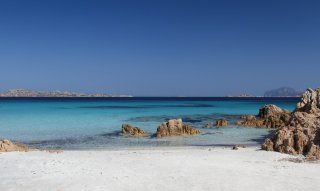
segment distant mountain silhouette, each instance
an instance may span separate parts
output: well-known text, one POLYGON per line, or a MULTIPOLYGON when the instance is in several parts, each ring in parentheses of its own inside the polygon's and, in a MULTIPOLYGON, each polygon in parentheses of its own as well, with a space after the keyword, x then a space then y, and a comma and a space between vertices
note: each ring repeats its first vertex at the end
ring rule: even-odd
POLYGON ((265 92, 264 95, 266 97, 297 97, 302 95, 302 92, 298 91, 295 90, 295 89, 288 87, 281 87, 281 88, 270 90, 265 92))

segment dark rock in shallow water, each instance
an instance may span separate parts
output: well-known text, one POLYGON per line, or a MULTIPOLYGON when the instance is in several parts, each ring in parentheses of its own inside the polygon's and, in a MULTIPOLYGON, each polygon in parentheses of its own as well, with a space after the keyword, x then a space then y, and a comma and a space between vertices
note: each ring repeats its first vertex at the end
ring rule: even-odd
POLYGON ((238 150, 240 148, 246 148, 246 146, 244 145, 236 145, 232 147, 232 150, 238 150))
POLYGON ((181 119, 172 119, 168 121, 163 123, 157 128, 156 137, 159 138, 169 136, 174 136, 191 135, 195 135, 200 133, 201 132, 197 129, 196 129, 189 125, 183 124, 183 123, 181 119))
POLYGON ((300 102, 298 103, 295 111, 291 114, 289 124, 278 129, 271 138, 266 139, 264 143, 261 148, 268 151, 275 151, 283 153, 292 154, 300 154, 304 155, 309 159, 320 159, 320 89, 315 90, 309 89, 303 94, 300 102))
POLYGON ((122 125, 122 129, 121 131, 123 135, 128 135, 137 137, 146 136, 147 136, 147 133, 143 130, 137 127, 134 127, 128 124, 124 124, 122 125))
POLYGON ((212 128, 212 124, 213 123, 209 122, 207 123, 202 127, 205 128, 212 128))

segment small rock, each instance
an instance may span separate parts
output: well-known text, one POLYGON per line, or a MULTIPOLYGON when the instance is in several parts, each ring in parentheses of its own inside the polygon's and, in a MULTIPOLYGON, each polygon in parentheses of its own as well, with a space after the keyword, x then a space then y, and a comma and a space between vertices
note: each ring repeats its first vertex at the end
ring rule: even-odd
POLYGON ((225 119, 220 119, 216 121, 216 125, 217 127, 221 127, 228 126, 228 121, 225 119))
POLYGON ((235 147, 234 145, 232 149, 234 150, 238 150, 240 148, 246 148, 246 146, 244 145, 235 145, 235 147))
POLYGON ((137 137, 142 136, 147 136, 147 133, 143 130, 137 127, 134 127, 128 124, 124 124, 122 125, 122 129, 121 131, 123 135, 128 135, 137 137))

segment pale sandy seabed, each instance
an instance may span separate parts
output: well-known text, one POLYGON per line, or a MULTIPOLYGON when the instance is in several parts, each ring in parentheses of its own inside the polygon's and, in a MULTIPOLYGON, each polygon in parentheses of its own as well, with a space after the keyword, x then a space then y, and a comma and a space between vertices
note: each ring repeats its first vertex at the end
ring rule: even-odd
POLYGON ((179 148, 136 149, 113 151, 65 151, 61 153, 52 153, 41 151, 0 153, 0 191, 15 190, 39 190, 43 191, 86 190, 108 190, 113 191, 122 190, 138 191, 166 190, 178 191, 195 190, 255 190, 283 190, 320 190, 320 162, 291 162, 300 158, 279 153, 262 151, 257 148, 242 148, 238 150, 231 150, 231 148, 185 148, 179 148))

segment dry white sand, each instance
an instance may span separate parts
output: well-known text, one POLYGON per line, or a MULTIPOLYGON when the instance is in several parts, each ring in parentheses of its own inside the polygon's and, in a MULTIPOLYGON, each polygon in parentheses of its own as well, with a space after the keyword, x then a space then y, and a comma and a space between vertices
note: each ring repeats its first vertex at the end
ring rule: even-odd
POLYGON ((320 163, 297 163, 286 160, 294 157, 274 152, 261 151, 256 148, 249 148, 234 150, 226 148, 182 148, 157 149, 109 151, 65 151, 61 153, 52 153, 41 151, 4 153, 0 154, 0 191, 15 190, 37 190, 46 191, 57 190, 61 191, 66 190, 108 190, 112 191, 123 190, 137 190, 141 191, 164 190, 182 191, 191 190, 243 190, 247 191, 274 190, 320 190, 320 163))

